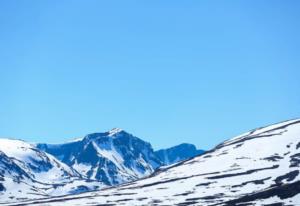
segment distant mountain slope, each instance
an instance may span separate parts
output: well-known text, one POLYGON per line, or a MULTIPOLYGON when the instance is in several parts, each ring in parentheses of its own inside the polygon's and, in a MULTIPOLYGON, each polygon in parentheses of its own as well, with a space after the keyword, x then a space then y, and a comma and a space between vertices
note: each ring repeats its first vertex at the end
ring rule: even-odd
POLYGON ((99 182, 92 182, 85 179, 76 171, 58 160, 52 156, 36 148, 35 146, 20 140, 0 139, 0 201, 5 201, 9 200, 13 201, 26 199, 30 199, 44 196, 55 195, 73 194, 78 192, 97 189, 104 186, 99 182))
POLYGON ((300 177, 299 173, 300 165, 300 119, 280 123, 250 131, 237 137, 224 142, 213 149, 200 156, 194 158, 168 167, 163 167, 150 177, 116 187, 96 192, 42 200, 34 202, 28 202, 21 205, 39 205, 58 206, 62 205, 66 206, 71 205, 202 205, 299 205, 300 201, 300 177))
POLYGON ((160 160, 155 155, 151 145, 150 144, 120 129, 114 129, 104 133, 98 133, 90 134, 80 140, 64 144, 57 145, 43 144, 38 144, 37 147, 42 150, 55 156, 63 162, 74 168, 77 171, 86 178, 94 180, 98 180, 109 186, 131 181, 144 177, 153 173, 161 164, 160 160))
POLYGON ((180 161, 188 159, 204 153, 204 150, 197 150, 196 145, 184 143, 167 149, 162 149, 155 152, 155 154, 159 159, 160 161, 164 163, 164 165, 168 165, 176 163, 180 161))

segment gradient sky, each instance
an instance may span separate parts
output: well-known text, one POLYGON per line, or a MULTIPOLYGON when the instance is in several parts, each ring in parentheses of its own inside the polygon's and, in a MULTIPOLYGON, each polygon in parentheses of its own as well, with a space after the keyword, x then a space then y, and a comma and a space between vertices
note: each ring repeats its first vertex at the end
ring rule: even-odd
POLYGON ((293 118, 300 117, 300 1, 210 1, 63 1, 18 1, 2 0, 0 6, 0 136, 19 138, 29 141, 58 143, 90 133, 106 131, 114 127, 120 127, 152 143, 155 149, 171 146, 183 142, 195 143, 199 148, 208 149, 224 140, 253 128, 293 118))

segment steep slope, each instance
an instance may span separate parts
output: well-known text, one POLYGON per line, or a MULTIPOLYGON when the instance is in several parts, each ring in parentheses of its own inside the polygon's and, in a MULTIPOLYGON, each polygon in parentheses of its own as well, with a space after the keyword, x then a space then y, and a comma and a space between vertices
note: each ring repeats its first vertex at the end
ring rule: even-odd
POLYGON ((12 201, 31 198, 40 198, 43 196, 71 194, 77 193, 83 191, 98 189, 102 185, 98 182, 89 182, 73 169, 66 165, 47 153, 41 151, 32 145, 20 140, 0 139, 0 193, 1 201, 13 200, 12 201))
POLYGON ((253 130, 230 140, 226 141, 215 148, 198 157, 167 167, 162 168, 150 177, 134 182, 117 187, 96 192, 51 199, 46 199, 35 202, 28 202, 22 205, 42 205, 44 204, 57 206, 62 205, 99 205, 103 204, 110 205, 234 205, 250 203, 246 205, 276 204, 277 205, 296 205, 300 203, 300 177, 299 173, 300 165, 300 119, 284 122, 266 127, 253 130))
POLYGON ((152 146, 148 143, 120 129, 116 129, 103 133, 96 133, 88 135, 82 139, 72 142, 58 145, 40 144, 36 145, 41 149, 55 156, 63 162, 72 167, 86 178, 94 180, 98 180, 109 186, 131 181, 144 177, 153 173, 155 169, 161 165, 161 163, 155 155, 153 151, 152 146))
POLYGON ((76 177, 80 176, 76 171, 55 159, 54 157, 39 150, 32 145, 20 140, 0 139, 0 150, 4 153, 9 157, 13 159, 13 161, 25 171, 29 175, 33 178, 36 178, 42 181, 50 183, 54 181, 61 181, 65 178, 69 179, 71 177, 76 176, 76 177))
MULTIPOLYGON (((19 183, 26 178, 26 179, 30 179, 30 176, 21 168, 16 164, 5 154, 1 151, 0 152, 0 194, 4 194, 7 191, 14 193, 14 192, 11 187, 11 185, 8 181, 12 182, 11 183, 15 182, 19 182, 19 183)), ((32 189, 34 189, 29 186, 30 190, 32 189)))
POLYGON ((167 149, 162 149, 155 152, 155 154, 164 165, 170 165, 176 163, 180 161, 186 160, 188 159, 204 153, 204 150, 197 150, 196 145, 184 143, 167 149))

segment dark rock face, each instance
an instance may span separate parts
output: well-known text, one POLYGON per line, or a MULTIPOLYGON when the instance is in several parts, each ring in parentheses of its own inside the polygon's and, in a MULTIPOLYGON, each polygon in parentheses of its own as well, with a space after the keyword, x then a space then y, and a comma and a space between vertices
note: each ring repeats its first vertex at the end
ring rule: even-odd
POLYGON ((5 187, 0 183, 0 192, 3 191, 5 191, 5 187))
POLYGON ((290 167, 299 167, 300 165, 300 153, 297 153, 293 155, 289 158, 291 158, 290 163, 290 167))
POLYGON ((169 165, 177 162, 191 158, 204 153, 206 151, 202 150, 197 150, 197 148, 192 144, 191 144, 184 143, 167 149, 162 149, 155 152, 155 153, 158 157, 165 165, 169 165))
MULTIPOLYGON (((251 194, 243 196, 243 197, 232 200, 224 203, 224 205, 229 206, 234 205, 238 205, 242 203, 245 204, 248 202, 254 201, 260 199, 262 200, 265 199, 276 196, 280 198, 282 200, 293 197, 300 193, 300 181, 298 181, 293 183, 280 185, 275 187, 269 188, 267 190, 251 194)), ((277 204, 286 205, 283 203, 275 203, 277 204)))

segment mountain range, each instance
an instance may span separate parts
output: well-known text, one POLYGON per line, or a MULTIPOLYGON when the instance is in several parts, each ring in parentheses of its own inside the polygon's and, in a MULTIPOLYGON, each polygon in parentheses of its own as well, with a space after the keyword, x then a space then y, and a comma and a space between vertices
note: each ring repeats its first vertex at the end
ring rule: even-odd
POLYGON ((44 198, 36 200, 7 204, 8 205, 37 205, 58 206, 62 205, 66 206, 83 205, 108 205, 112 206, 123 205, 207 205, 225 205, 229 206, 236 205, 267 205, 271 206, 288 205, 300 205, 300 199, 300 119, 295 119, 252 130, 243 134, 223 142, 212 149, 198 156, 167 166, 162 166, 149 176, 132 182, 122 184, 118 186, 81 194, 58 197, 44 198))
MULTIPOLYGON (((119 128, 115 128, 107 132, 89 134, 82 138, 62 144, 30 144, 21 140, 5 139, 0 139, 0 193, 1 201, 18 201, 37 198, 80 193, 88 191, 92 191, 103 188, 133 181, 153 174, 156 169, 169 163, 164 161, 153 149, 150 143, 146 142, 139 138, 134 136, 119 128)), ((187 147, 179 146, 180 150, 171 148, 165 151, 173 151, 165 157, 172 160, 181 161, 191 157, 194 153, 188 151, 191 147, 195 148, 194 144, 187 147)))

